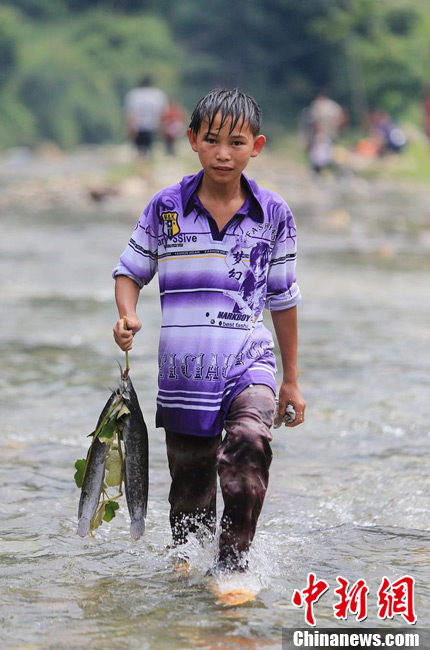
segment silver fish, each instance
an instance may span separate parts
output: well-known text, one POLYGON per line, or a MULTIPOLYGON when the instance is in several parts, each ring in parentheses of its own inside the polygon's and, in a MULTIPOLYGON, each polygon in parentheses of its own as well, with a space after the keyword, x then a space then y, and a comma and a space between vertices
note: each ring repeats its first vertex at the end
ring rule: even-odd
MULTIPOLYGON (((145 520, 147 509, 149 478, 148 435, 147 428, 139 405, 137 396, 129 376, 121 372, 121 380, 118 388, 112 392, 99 418, 96 428, 96 432, 108 413, 115 408, 115 403, 119 402, 128 409, 129 413, 122 417, 117 430, 124 443, 124 486, 128 509, 131 521, 130 532, 132 538, 137 540, 142 536, 145 530, 145 520)), ((109 446, 97 438, 90 448, 86 471, 82 487, 78 513, 78 534, 84 538, 90 530, 92 520, 96 512, 102 492, 109 446)))
POLYGON ((124 458, 124 485, 128 509, 131 521, 130 530, 131 537, 137 540, 142 536, 145 530, 145 520, 147 509, 149 479, 148 434, 146 425, 139 405, 136 393, 128 376, 126 380, 127 385, 123 395, 124 402, 131 414, 125 420, 122 435, 125 449, 124 458))
MULTIPOLYGON (((97 438, 92 445, 88 453, 87 467, 81 491, 78 512, 78 527, 77 532, 81 537, 85 537, 89 533, 91 521, 94 516, 97 509, 101 494, 105 472, 106 460, 109 448, 107 444, 100 442, 97 438)), ((99 418, 95 431, 89 435, 94 435, 104 419, 120 396, 121 392, 124 388, 120 385, 119 389, 114 390, 105 405, 99 418)))

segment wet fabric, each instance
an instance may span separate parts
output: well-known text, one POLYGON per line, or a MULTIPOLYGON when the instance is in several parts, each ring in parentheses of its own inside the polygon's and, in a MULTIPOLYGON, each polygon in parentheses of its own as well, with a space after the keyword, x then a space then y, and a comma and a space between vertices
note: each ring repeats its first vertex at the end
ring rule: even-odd
POLYGON ((221 436, 205 438, 166 431, 166 440, 169 468, 172 480, 169 496, 172 533, 176 544, 185 543, 189 532, 197 532, 202 528, 210 534, 214 534, 216 523, 216 493, 218 472, 224 505, 221 521, 218 564, 224 568, 241 567, 254 537, 258 520, 267 490, 272 453, 270 443, 272 439, 271 430, 275 406, 275 398, 271 389, 264 385, 252 385, 243 390, 233 401, 224 424, 225 436, 221 441, 221 436))
POLYGON ((241 208, 220 233, 215 221, 198 199, 197 193, 202 177, 201 173, 185 177, 182 182, 164 189, 152 199, 143 213, 113 275, 127 275, 143 288, 158 271, 162 316, 159 350, 159 391, 157 401, 156 425, 177 433, 205 436, 219 436, 232 400, 250 383, 268 385, 275 391, 276 362, 272 334, 263 324, 263 308, 281 310, 293 307, 300 301, 300 292, 296 280, 296 229, 293 216, 284 200, 274 192, 261 188, 252 180, 242 175, 242 185, 247 198, 241 208))

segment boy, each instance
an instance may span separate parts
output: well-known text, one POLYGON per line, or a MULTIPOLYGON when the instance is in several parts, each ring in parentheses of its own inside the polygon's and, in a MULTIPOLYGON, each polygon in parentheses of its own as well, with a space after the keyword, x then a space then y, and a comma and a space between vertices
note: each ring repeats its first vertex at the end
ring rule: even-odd
POLYGON ((140 289, 159 273, 162 319, 159 353, 159 385, 156 425, 165 428, 169 468, 172 480, 169 497, 171 526, 175 545, 186 542, 188 533, 206 527, 212 534, 216 526, 216 480, 218 471, 224 504, 216 569, 220 571, 243 570, 266 492, 271 459, 270 434, 275 409, 276 365, 271 334, 263 325, 262 307, 270 308, 282 357, 283 377, 279 395, 279 413, 284 414, 288 402, 295 406, 296 418, 291 427, 304 421, 305 403, 297 383, 297 305, 301 296, 295 280, 296 230, 290 209, 278 195, 262 188, 242 174, 250 159, 259 155, 267 139, 259 133, 262 110, 251 97, 237 90, 213 90, 196 105, 187 134, 192 148, 198 154, 203 170, 156 194, 143 213, 113 275, 116 279, 116 300, 120 317, 114 328, 114 338, 122 350, 131 350, 134 335, 142 326, 135 312, 140 289), (124 329, 123 317, 127 317, 128 330, 124 329), (222 428, 227 432, 221 441, 222 428))

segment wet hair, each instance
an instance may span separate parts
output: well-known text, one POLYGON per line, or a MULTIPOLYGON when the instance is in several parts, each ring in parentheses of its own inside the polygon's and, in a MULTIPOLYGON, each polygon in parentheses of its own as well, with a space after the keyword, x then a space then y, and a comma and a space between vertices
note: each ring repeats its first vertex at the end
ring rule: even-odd
POLYGON ((220 114, 221 118, 220 129, 224 126, 227 121, 231 119, 230 130, 230 135, 239 123, 240 130, 246 123, 254 136, 258 135, 261 126, 262 114, 261 107, 251 96, 236 89, 231 90, 223 88, 213 90, 199 101, 192 114, 189 127, 192 132, 197 135, 204 120, 208 120, 208 130, 210 132, 216 115, 220 114))

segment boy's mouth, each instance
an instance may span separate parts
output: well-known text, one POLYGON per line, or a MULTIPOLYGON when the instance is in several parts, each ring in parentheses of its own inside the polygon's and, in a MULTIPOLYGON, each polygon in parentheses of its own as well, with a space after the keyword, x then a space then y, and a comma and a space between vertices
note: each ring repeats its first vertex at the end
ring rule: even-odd
POLYGON ((218 171, 225 172, 233 171, 231 167, 223 166, 215 166, 214 169, 218 171))

